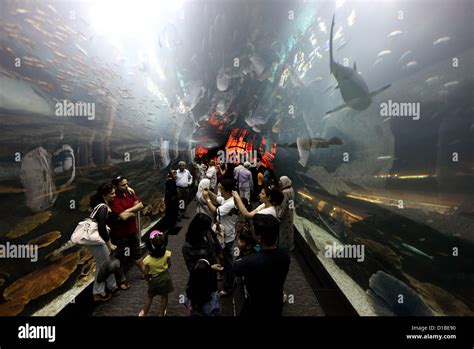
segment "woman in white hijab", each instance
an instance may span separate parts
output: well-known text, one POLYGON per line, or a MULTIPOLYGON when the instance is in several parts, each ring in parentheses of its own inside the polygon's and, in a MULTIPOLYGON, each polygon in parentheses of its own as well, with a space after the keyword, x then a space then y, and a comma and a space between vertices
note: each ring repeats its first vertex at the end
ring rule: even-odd
POLYGON ((222 197, 213 193, 210 189, 210 179, 204 178, 199 182, 198 189, 196 194, 196 198, 197 206, 196 213, 203 213, 213 219, 213 216, 209 209, 207 204, 207 200, 203 196, 203 191, 208 191, 210 199, 216 206, 220 205, 223 201, 222 197))
POLYGON ((295 194, 292 185, 292 181, 286 176, 282 176, 279 181, 279 185, 282 192, 284 196, 283 202, 276 208, 277 212, 277 217, 280 221, 279 242, 279 246, 286 246, 291 252, 294 248, 294 230, 293 226, 294 204, 295 206, 294 199, 295 194))

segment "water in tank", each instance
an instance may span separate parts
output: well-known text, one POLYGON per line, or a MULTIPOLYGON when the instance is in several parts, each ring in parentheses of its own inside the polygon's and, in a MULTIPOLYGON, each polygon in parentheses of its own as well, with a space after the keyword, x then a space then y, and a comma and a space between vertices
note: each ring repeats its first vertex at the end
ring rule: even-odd
POLYGON ((239 154, 255 154, 259 166, 290 178, 295 192, 294 221, 296 231, 360 315, 474 315, 473 119, 473 60, 472 3, 468 1, 401 1, 379 2, 323 1, 6 1, 1 1, 0 108, 0 315, 36 315, 52 305, 60 307, 69 294, 76 294, 90 283, 94 273, 93 258, 85 248, 69 242, 77 223, 89 214, 89 202, 98 185, 122 173, 145 204, 140 226, 144 230, 162 216, 166 176, 182 159, 190 166, 196 161, 215 159, 230 149, 239 154))

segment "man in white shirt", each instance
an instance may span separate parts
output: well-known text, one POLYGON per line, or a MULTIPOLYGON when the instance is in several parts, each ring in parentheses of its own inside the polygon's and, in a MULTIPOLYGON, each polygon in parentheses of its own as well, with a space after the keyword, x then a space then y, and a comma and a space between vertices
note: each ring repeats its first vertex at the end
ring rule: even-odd
POLYGON ((210 187, 213 192, 215 192, 215 190, 217 182, 217 170, 215 166, 214 160, 210 160, 209 165, 209 167, 206 172, 206 176, 210 181, 210 187))
POLYGON ((180 210, 180 217, 178 218, 178 222, 182 218, 188 219, 189 217, 184 216, 184 214, 189 194, 189 188, 193 182, 193 177, 189 171, 185 168, 187 164, 183 161, 180 161, 178 170, 176 172, 176 182, 178 202, 180 210))
POLYGON ((233 179, 223 179, 217 186, 224 200, 224 202, 220 206, 216 208, 210 199, 208 191, 204 191, 203 195, 207 202, 209 209, 213 215, 217 216, 217 220, 224 231, 224 241, 225 245, 223 249, 223 255, 224 259, 222 262, 224 269, 223 291, 221 291, 221 296, 229 295, 233 292, 235 281, 235 275, 233 269, 233 250, 232 250, 235 239, 235 226, 238 215, 238 211, 234 204, 234 200, 232 196, 232 191, 235 186, 233 179))
POLYGON ((239 193, 242 198, 246 198, 248 202, 250 202, 251 192, 253 189, 253 181, 252 174, 249 169, 251 165, 248 161, 244 163, 244 168, 240 170, 237 176, 238 176, 238 185, 239 193))
POLYGON ((238 179, 240 178, 238 178, 240 170, 242 170, 244 167, 241 162, 237 167, 235 167, 233 172, 234 178, 234 179, 237 183, 238 185, 238 179))
POLYGON ((207 166, 204 164, 200 164, 202 165, 198 165, 198 171, 199 175, 198 182, 201 182, 201 180, 207 178, 206 175, 207 170, 207 166))

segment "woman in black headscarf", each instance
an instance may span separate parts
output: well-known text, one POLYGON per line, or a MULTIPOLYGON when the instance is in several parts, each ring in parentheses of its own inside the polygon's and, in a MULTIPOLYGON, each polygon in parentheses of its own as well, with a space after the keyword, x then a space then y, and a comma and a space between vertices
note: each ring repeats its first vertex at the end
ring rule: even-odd
POLYGON ((166 210, 165 219, 167 224, 167 228, 170 229, 174 228, 178 219, 179 207, 177 192, 176 181, 176 171, 173 170, 168 173, 166 184, 165 201, 166 210))

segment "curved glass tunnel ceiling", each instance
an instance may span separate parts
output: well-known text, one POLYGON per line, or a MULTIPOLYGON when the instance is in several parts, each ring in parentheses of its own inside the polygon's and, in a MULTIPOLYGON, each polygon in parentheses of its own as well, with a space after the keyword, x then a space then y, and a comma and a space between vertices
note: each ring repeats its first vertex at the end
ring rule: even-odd
MULTIPOLYGON (((62 251, 78 221, 86 214, 88 201, 98 184, 122 172, 145 203, 156 208, 164 197, 166 172, 182 160, 191 163, 196 157, 206 162, 231 146, 242 151, 256 151, 263 164, 292 179, 296 194, 295 227, 360 314, 385 315, 473 315, 473 266, 473 70, 472 5, 466 0, 427 6, 425 1, 385 2, 222 1, 133 1, 27 2, 3 1, 1 10, 0 101, 1 124, 0 151, 0 202, 9 209, 0 211, 0 239, 2 246, 25 244, 38 238, 49 242, 39 250, 38 261, 5 258, 0 265, 0 309, 8 315, 31 315, 80 283, 80 252, 76 246, 62 251), (13 306, 8 288, 20 280, 26 284, 48 277, 53 264, 50 253, 60 250, 64 254, 57 267, 64 273, 38 294, 25 296, 23 304, 13 306), (327 257, 330 246, 364 247, 364 258, 327 257), (396 301, 401 293, 406 303, 396 301)), ((160 216, 153 214, 144 218, 145 227, 160 216)))

